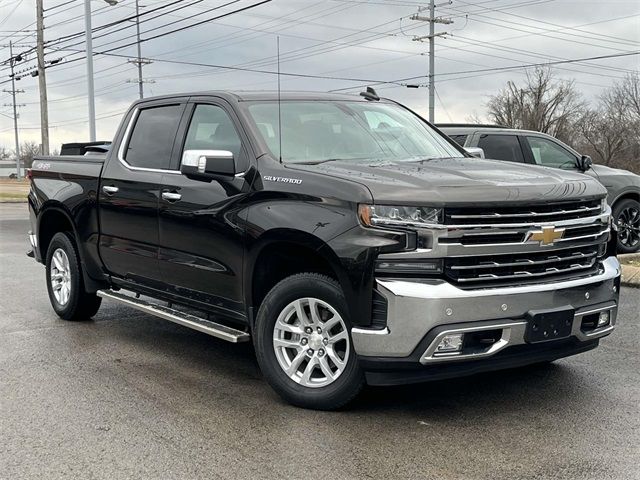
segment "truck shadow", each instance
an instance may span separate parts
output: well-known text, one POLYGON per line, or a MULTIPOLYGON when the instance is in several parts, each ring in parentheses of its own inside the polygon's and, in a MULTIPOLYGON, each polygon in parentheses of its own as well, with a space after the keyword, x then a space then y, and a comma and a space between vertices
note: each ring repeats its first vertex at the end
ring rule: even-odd
MULTIPOLYGON (((381 387, 366 387, 356 400, 342 410, 344 414, 396 412, 427 414, 434 417, 445 416, 454 412, 467 415, 485 415, 494 408, 496 415, 530 413, 535 402, 534 410, 550 409, 580 395, 587 382, 581 372, 571 368, 563 359, 554 363, 480 374, 468 377, 403 386, 381 387)), ((139 363, 132 368, 132 374, 138 368, 147 369, 146 373, 170 377, 186 396, 191 394, 206 395, 208 389, 231 385, 235 391, 228 392, 226 398, 249 394, 288 409, 288 405, 272 392, 260 373, 251 343, 235 345, 123 308, 102 310, 97 319, 97 323, 116 321, 109 329, 110 341, 151 360, 147 363, 139 363), (117 312, 128 313, 128 320, 123 320, 117 312)))
POLYGON ((469 414, 475 411, 487 413, 487 408, 492 405, 504 413, 504 409, 531 412, 531 405, 534 400, 537 408, 550 407, 571 396, 570 390, 575 394, 576 385, 580 383, 581 377, 560 362, 550 364, 541 364, 473 375, 454 379, 442 380, 402 386, 378 387, 368 387, 354 402, 351 409, 361 411, 378 411, 402 409, 406 411, 428 411, 436 415, 441 411, 449 412, 462 410, 469 414))

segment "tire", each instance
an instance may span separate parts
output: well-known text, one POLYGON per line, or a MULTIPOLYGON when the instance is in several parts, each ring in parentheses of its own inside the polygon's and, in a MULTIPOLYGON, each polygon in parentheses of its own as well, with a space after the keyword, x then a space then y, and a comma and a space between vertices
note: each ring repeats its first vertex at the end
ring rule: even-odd
POLYGON ((79 257, 73 236, 67 232, 60 232, 55 234, 49 245, 46 258, 46 279, 49 298, 52 306, 57 315, 62 319, 76 321, 89 319, 96 314, 99 309, 102 299, 96 295, 85 291, 79 257))
POLYGON ((637 200, 628 198, 617 202, 613 208, 613 217, 618 225, 618 242, 617 249, 618 253, 636 253, 640 248, 640 204, 637 200))
POLYGON ((281 281, 268 293, 259 309, 254 328, 254 344, 259 365, 268 383, 283 399, 296 406, 321 410, 333 410, 341 408, 355 398, 364 386, 364 376, 353 348, 345 298, 337 282, 323 275, 307 273, 293 275, 281 281), (300 307, 303 312, 304 325, 312 329, 310 334, 300 324, 300 307), (292 373, 284 372, 287 364, 292 373), (317 315, 311 315, 312 305, 317 315))

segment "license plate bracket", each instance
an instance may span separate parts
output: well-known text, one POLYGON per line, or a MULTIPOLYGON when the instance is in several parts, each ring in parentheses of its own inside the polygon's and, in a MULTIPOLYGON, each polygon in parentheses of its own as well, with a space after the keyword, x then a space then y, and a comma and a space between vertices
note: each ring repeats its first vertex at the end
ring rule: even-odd
POLYGON ((570 307, 562 307, 557 309, 540 311, 530 311, 527 315, 527 325, 525 333, 525 341, 528 343, 536 343, 556 340, 566 338, 571 334, 575 310, 570 307))

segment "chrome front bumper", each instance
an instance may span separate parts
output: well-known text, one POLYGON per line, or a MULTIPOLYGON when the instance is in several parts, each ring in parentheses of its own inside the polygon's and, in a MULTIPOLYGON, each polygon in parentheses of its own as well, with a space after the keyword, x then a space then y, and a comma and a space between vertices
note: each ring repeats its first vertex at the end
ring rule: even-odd
POLYGON ((484 357, 490 356, 508 347, 525 343, 526 315, 533 310, 550 310, 565 306, 576 310, 570 335, 581 341, 591 340, 607 335, 614 329, 617 311, 620 264, 614 256, 603 261, 603 273, 590 277, 560 282, 534 285, 487 289, 463 290, 443 280, 424 280, 416 281, 377 279, 377 289, 388 301, 387 327, 382 330, 352 328, 352 336, 356 353, 365 357, 408 357, 413 354, 425 337, 435 329, 437 333, 420 354, 420 363, 426 364, 484 357), (442 336, 460 328, 459 323, 468 331, 475 329, 502 329, 502 337, 486 352, 476 355, 434 356, 434 351, 442 336), (610 325, 585 333, 581 329, 582 316, 602 310, 610 311, 610 325))

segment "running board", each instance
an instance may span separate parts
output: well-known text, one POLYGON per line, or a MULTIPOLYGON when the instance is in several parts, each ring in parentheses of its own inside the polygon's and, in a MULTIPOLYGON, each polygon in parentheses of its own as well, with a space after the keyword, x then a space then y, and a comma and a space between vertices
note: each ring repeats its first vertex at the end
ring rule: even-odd
POLYGON ((220 324, 158 304, 152 303, 120 293, 110 290, 98 290, 97 295, 102 298, 109 299, 155 316, 229 342, 236 343, 247 342, 251 338, 248 333, 220 324))

